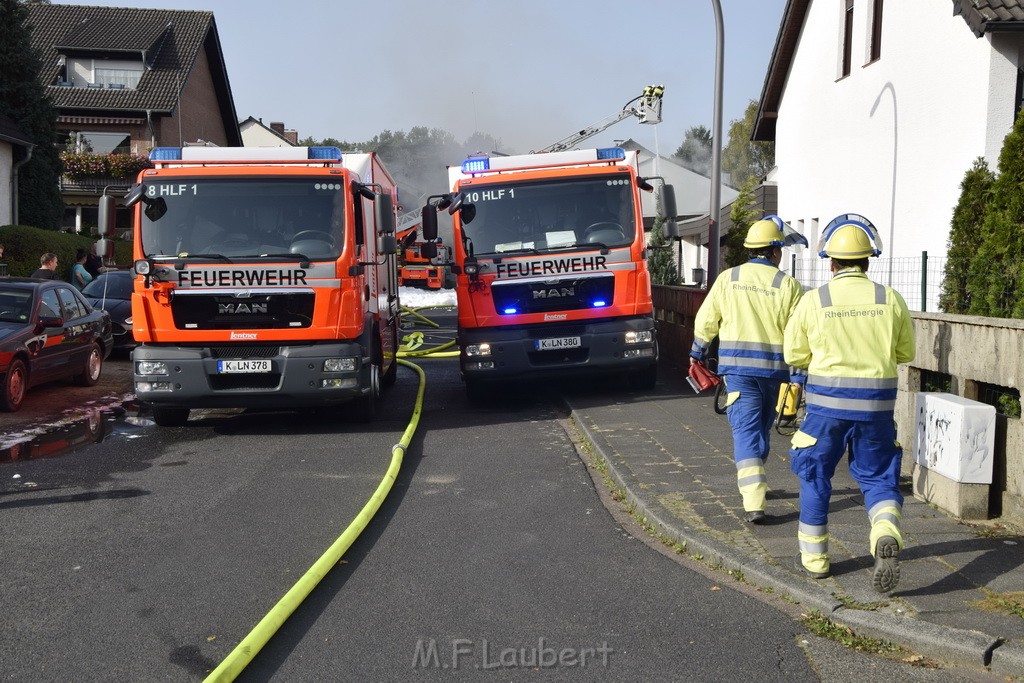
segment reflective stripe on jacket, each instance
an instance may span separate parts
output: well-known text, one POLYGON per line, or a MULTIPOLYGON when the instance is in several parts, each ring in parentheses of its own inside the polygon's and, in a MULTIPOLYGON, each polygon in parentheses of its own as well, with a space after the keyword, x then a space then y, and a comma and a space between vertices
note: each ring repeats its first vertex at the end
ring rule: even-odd
POLYGON ((695 317, 695 335, 691 355, 703 358, 712 339, 720 336, 718 374, 736 374, 775 378, 785 380, 789 378, 789 370, 783 356, 783 334, 786 324, 802 294, 802 288, 796 280, 783 272, 766 259, 753 259, 747 263, 724 271, 716 280, 695 317))
POLYGON ((906 303, 897 291, 872 281, 856 267, 838 272, 829 283, 803 297, 785 330, 785 361, 797 367, 808 369, 806 388, 807 412, 853 420, 892 419, 897 391, 897 365, 912 360, 915 354, 915 342, 912 321, 906 303))

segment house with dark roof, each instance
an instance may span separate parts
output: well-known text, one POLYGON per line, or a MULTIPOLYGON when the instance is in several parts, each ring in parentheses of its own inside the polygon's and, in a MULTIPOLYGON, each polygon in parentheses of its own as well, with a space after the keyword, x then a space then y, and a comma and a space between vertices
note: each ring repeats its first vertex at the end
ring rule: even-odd
MULTIPOLYGON (((242 143, 228 76, 214 17, 212 12, 62 5, 34 3, 27 5, 33 45, 41 56, 40 76, 58 113, 57 128, 66 152, 144 156, 154 146, 180 146, 192 143, 238 146, 242 143)), ((64 226, 78 230, 96 225, 96 201, 106 185, 126 187, 133 180, 115 166, 112 175, 85 175, 79 168, 64 176, 61 189, 66 205, 64 226)), ((122 159, 119 167, 131 166, 122 159)))
POLYGON ((913 310, 936 310, 953 209, 958 202, 962 178, 977 157, 984 157, 995 171, 1002 144, 1020 109, 1024 86, 1024 4, 1021 0, 787 0, 763 88, 752 139, 775 142, 776 167, 769 176, 778 186, 778 213, 809 238, 812 248, 803 252, 797 276, 806 285, 820 284, 828 277, 827 266, 813 248, 830 219, 849 211, 867 216, 879 229, 883 242, 883 258, 872 260, 872 276, 898 289, 913 310), (927 295, 921 297, 923 274, 927 275, 927 295))
POLYGON ((286 129, 283 122, 272 122, 268 125, 261 120, 251 116, 239 123, 243 145, 247 147, 285 147, 298 145, 298 132, 293 129, 286 129))
POLYGON ((13 120, 6 115, 0 114, 0 225, 16 224, 18 215, 17 204, 17 169, 22 165, 27 162, 30 157, 34 146, 28 134, 21 130, 13 120))

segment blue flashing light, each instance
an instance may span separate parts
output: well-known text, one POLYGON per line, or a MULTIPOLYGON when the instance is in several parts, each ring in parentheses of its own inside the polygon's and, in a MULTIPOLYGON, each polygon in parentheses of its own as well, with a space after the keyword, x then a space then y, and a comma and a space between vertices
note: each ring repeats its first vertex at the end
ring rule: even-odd
POLYGON ((342 159, 342 154, 340 148, 333 146, 317 146, 308 148, 308 159, 315 160, 338 159, 342 159))
POLYGON ((605 301, 603 300, 596 300, 592 302, 592 306, 595 307, 603 307, 607 305, 605 301))
POLYGON ((617 147, 612 147, 608 148, 597 148, 597 160, 625 160, 625 152, 623 148, 617 147))
POLYGON ((150 161, 168 161, 181 160, 182 156, 182 147, 155 147, 150 152, 149 157, 150 161))
POLYGON ((466 159, 462 165, 462 172, 467 174, 472 173, 485 171, 489 169, 489 158, 483 157, 466 159))
POLYGON ((503 313, 507 315, 513 315, 517 313, 517 309, 515 308, 510 307, 505 309, 504 308, 503 313))

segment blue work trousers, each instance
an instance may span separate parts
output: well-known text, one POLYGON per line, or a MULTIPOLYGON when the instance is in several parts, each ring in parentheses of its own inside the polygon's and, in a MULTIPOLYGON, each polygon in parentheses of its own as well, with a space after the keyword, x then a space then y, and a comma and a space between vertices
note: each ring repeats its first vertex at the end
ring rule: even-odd
POLYGON ((849 468, 863 495, 865 508, 871 512, 877 504, 891 501, 902 507, 903 498, 898 488, 902 451, 897 441, 895 424, 890 413, 889 419, 873 421, 858 421, 808 414, 793 438, 793 447, 790 452, 792 470, 798 477, 800 485, 800 522, 806 525, 817 526, 826 525, 832 488, 832 479, 837 465, 844 453, 849 452, 849 468))
POLYGON ((738 392, 739 396, 728 405, 727 416, 733 434, 735 462, 739 463, 750 458, 759 458, 764 462, 768 455, 771 428, 775 421, 779 390, 782 382, 778 379, 732 374, 725 376, 726 387, 731 400, 734 393, 738 392))

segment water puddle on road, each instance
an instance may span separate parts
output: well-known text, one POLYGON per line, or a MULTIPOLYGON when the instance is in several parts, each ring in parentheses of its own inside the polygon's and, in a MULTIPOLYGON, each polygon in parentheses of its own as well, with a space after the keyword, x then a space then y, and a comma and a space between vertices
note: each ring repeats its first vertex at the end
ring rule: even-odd
POLYGON ((134 429, 133 424, 141 411, 132 393, 119 398, 112 398, 108 402, 83 407, 67 413, 59 419, 33 425, 17 431, 0 434, 0 463, 64 456, 72 453, 84 446, 101 442, 112 434, 126 429, 134 429))

